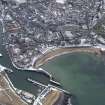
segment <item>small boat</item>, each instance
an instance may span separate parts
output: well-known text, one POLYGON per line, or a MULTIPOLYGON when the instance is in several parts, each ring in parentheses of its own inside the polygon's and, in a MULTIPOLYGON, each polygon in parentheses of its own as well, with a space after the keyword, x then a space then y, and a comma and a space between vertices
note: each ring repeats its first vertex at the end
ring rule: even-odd
POLYGON ((0 52, 0 57, 2 57, 3 56, 0 52))

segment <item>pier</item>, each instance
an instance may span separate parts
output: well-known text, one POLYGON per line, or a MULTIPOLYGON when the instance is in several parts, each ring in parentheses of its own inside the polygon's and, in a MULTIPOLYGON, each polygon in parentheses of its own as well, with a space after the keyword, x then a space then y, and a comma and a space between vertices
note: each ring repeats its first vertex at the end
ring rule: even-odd
POLYGON ((50 82, 58 86, 60 86, 62 85, 58 82, 51 79, 50 78, 50 82))
POLYGON ((37 72, 41 72, 42 73, 50 78, 52 78, 52 75, 48 72, 45 70, 41 68, 38 68, 37 72))
POLYGON ((32 83, 38 86, 44 87, 48 87, 47 86, 43 84, 31 79, 32 78, 28 78, 27 80, 32 83))
POLYGON ((48 86, 43 84, 31 79, 32 78, 28 78, 27 80, 32 83, 39 86, 47 88, 45 87, 52 87, 64 92, 65 93, 70 95, 70 92, 67 91, 57 87, 50 84, 48 84, 48 86))
POLYGON ((48 84, 48 87, 52 87, 64 92, 65 93, 69 95, 71 95, 70 92, 67 91, 63 89, 56 87, 52 85, 48 84))

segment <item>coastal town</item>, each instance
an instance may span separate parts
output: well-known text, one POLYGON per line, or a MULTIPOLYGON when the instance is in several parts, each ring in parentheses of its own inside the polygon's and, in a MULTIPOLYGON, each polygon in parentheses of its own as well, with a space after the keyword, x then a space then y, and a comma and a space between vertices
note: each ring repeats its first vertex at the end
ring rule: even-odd
MULTIPOLYGON (((50 81, 57 85, 61 84, 52 80, 52 75, 45 70, 39 67, 57 56, 70 53, 86 52, 94 54, 97 56, 102 57, 105 61, 105 0, 0 0, 0 26, 2 45, 7 52, 8 55, 11 60, 13 66, 21 71, 21 70, 38 71, 42 72, 50 77, 50 81)), ((0 104, 3 105, 72 105, 72 93, 71 93, 56 86, 49 84, 45 85, 34 80, 30 78, 27 78, 27 81, 33 84, 33 85, 41 87, 42 89, 38 95, 36 96, 26 91, 15 88, 11 81, 6 72, 11 73, 15 71, 6 67, 5 67, 0 64, 0 104)), ((4 56, 0 51, 0 57, 4 56)))

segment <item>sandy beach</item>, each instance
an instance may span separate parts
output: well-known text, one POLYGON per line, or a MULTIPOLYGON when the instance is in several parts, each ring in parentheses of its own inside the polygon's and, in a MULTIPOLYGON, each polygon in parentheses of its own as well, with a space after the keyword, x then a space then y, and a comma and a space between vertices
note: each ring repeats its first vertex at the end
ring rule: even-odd
POLYGON ((79 47, 75 48, 77 47, 73 48, 68 48, 70 47, 66 48, 58 48, 50 50, 44 54, 39 57, 34 63, 33 67, 36 68, 37 68, 50 60, 56 57, 64 54, 73 53, 77 53, 81 52, 90 53, 97 55, 99 55, 100 57, 101 53, 101 49, 99 48, 84 47, 79 47))

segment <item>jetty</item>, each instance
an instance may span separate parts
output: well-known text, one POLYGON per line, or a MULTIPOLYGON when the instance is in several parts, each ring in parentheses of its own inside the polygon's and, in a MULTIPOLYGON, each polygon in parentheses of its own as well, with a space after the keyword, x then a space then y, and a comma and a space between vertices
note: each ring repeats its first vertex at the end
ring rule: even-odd
POLYGON ((51 79, 50 78, 50 82, 56 85, 60 86, 62 85, 58 82, 51 79))
POLYGON ((42 73, 50 78, 52 78, 52 75, 48 72, 45 70, 41 68, 38 68, 37 72, 41 72, 42 73))
POLYGON ((27 79, 27 80, 35 85, 42 87, 47 87, 47 86, 34 80, 30 78, 27 79))
POLYGON ((52 87, 64 92, 64 93, 69 94, 71 93, 65 90, 52 85, 51 84, 45 85, 34 80, 30 78, 27 79, 27 80, 35 85, 40 86, 45 88, 48 87, 52 87))
POLYGON ((65 93, 71 96, 70 92, 60 88, 52 85, 50 84, 48 84, 48 87, 52 87, 65 93))

